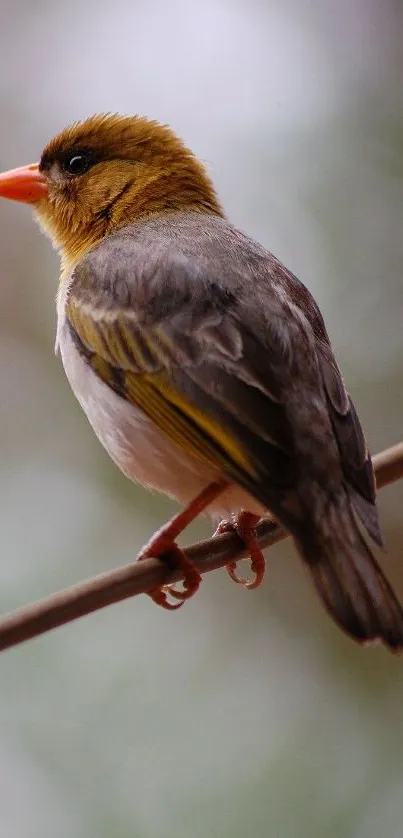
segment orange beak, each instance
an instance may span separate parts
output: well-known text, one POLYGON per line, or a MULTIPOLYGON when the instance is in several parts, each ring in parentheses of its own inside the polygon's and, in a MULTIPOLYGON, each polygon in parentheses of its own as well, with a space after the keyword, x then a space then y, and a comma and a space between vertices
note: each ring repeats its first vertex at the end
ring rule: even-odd
POLYGON ((0 197, 28 203, 34 203, 47 196, 47 185, 45 177, 39 172, 38 163, 25 166, 10 170, 0 174, 0 197))

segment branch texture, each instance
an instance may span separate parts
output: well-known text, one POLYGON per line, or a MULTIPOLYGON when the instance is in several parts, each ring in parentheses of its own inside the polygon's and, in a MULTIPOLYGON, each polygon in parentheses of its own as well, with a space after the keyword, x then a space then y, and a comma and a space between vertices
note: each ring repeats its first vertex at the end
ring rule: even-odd
MULTIPOLYGON (((0 619, 0 650, 4 650, 106 606, 148 591, 153 588, 181 579, 181 573, 168 568, 166 564, 156 559, 149 559, 139 562, 134 562, 68 588, 43 600, 20 609, 0 619)), ((186 555, 202 574, 221 567, 230 561, 239 560, 247 555, 244 544, 234 532, 212 538, 186 548, 186 555)), ((378 489, 403 478, 403 441, 377 455, 373 459, 378 489)), ((263 549, 288 536, 271 520, 262 519, 257 528, 258 543, 263 549)))

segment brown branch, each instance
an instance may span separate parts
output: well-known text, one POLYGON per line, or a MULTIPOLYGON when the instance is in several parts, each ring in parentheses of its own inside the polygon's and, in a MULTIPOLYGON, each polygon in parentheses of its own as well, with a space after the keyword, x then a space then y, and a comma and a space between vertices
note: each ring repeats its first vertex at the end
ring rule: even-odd
MULTIPOLYGON (((130 564, 85 581, 40 601, 13 612, 0 620, 0 650, 4 650, 99 609, 169 582, 178 581, 181 577, 180 573, 171 570, 159 560, 147 559, 140 563, 135 561, 130 564)), ((186 549, 187 556, 202 574, 221 567, 230 561, 241 559, 246 555, 244 545, 234 532, 203 541, 186 549)), ((378 488, 401 479, 403 475, 403 442, 386 450, 373 458, 378 488)), ((287 534, 271 521, 262 519, 257 528, 258 542, 263 549, 285 538, 287 534)))

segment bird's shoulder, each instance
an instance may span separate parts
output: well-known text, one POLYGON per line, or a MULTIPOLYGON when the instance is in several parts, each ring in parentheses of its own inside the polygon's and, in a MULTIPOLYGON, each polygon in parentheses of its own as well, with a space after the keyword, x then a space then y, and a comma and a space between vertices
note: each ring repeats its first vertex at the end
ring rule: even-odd
POLYGON ((200 305, 204 291, 214 305, 220 298, 225 305, 232 295, 239 294, 252 277, 259 279, 254 294, 248 294, 250 306, 254 304, 254 297, 259 295, 260 278, 270 278, 276 260, 256 242, 238 231, 223 218, 195 213, 176 213, 171 215, 161 216, 126 226, 106 237, 83 257, 76 266, 70 279, 70 293, 86 302, 110 304, 114 302, 122 308, 136 307, 137 313, 150 306, 156 308, 165 299, 164 311, 169 302, 172 309, 191 298, 192 302, 200 305))
MULTIPOLYGON (((76 267, 70 280, 68 297, 70 310, 80 308, 98 320, 104 317, 124 316, 145 326, 161 323, 171 331, 188 332, 196 342, 200 334, 212 333, 212 319, 223 338, 236 330, 245 335, 250 334, 261 348, 270 349, 273 363, 289 367, 293 360, 308 363, 314 358, 314 339, 329 342, 320 311, 308 289, 267 250, 251 238, 234 227, 224 218, 196 213, 175 213, 128 226, 107 237, 84 257, 76 267)), ((233 349, 239 344, 239 338, 232 341, 233 349)))

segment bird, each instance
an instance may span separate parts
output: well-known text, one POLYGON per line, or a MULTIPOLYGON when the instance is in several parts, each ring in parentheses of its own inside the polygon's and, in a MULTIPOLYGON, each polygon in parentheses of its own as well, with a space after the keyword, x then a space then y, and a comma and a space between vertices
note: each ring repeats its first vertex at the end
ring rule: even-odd
POLYGON ((176 499, 183 508, 152 537, 138 558, 153 556, 182 567, 183 587, 166 586, 148 592, 164 608, 177 608, 197 591, 201 576, 177 544, 178 535, 197 514, 207 513, 219 532, 235 529, 248 547, 252 564, 252 578, 240 579, 233 563, 227 567, 233 579, 253 588, 262 583, 265 561, 256 540, 256 521, 269 515, 291 536, 327 612, 344 632, 359 643, 380 642, 396 653, 403 648, 403 611, 375 557, 372 542, 382 547, 373 466, 360 421, 337 364, 321 312, 307 287, 263 246, 230 224, 205 167, 170 127, 144 116, 104 113, 70 125, 47 143, 39 162, 0 174, 0 196, 30 204, 40 225, 60 253, 61 271, 57 295, 57 348, 72 389, 102 445, 126 477, 176 499))

